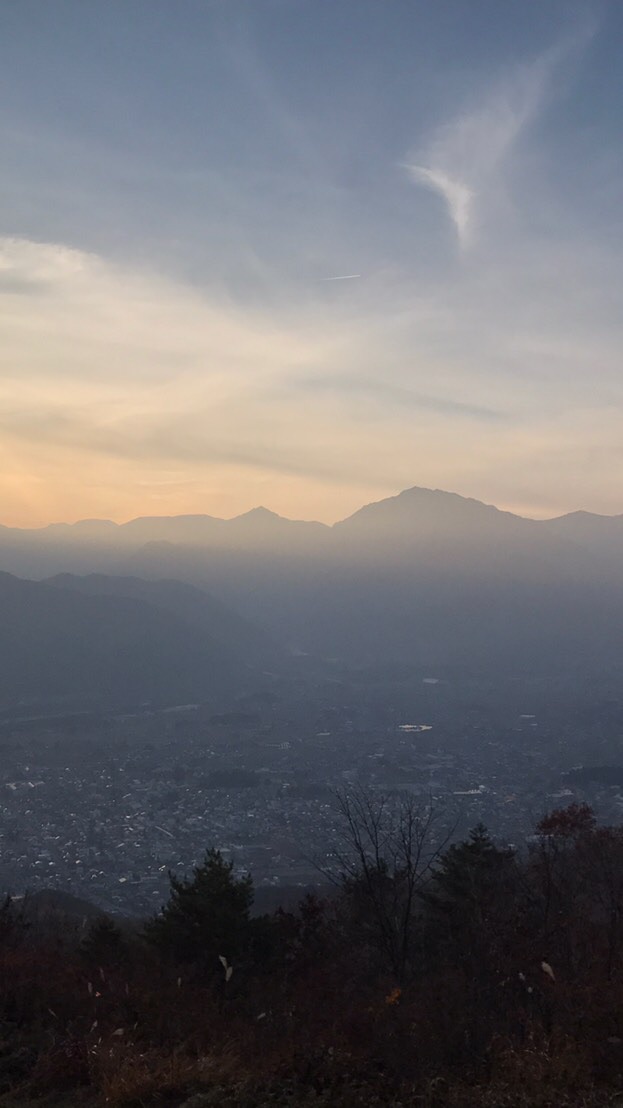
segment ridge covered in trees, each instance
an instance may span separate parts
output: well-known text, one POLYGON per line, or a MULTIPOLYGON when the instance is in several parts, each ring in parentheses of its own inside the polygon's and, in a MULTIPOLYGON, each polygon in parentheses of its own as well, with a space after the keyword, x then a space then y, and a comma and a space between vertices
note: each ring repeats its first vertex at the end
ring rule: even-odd
POLYGON ((339 797, 343 833, 334 856, 335 895, 325 900, 307 895, 296 912, 252 917, 253 883, 213 849, 186 879, 172 876, 169 901, 151 921, 133 928, 103 917, 81 930, 28 914, 27 903, 6 900, 0 908, 0 1102, 13 1105, 45 1098, 65 1104, 220 1106, 305 1105, 498 1105, 615 1105, 623 1071, 623 827, 599 827, 589 807, 575 804, 544 817, 524 853, 496 844, 482 824, 459 844, 443 840, 433 814, 404 796, 382 798, 356 792, 339 797))

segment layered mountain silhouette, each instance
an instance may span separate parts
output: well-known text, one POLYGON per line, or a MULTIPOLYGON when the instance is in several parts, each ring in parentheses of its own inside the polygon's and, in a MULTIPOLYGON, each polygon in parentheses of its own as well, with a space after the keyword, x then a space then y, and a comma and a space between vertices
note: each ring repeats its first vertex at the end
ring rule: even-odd
MULTIPOLYGON (((33 647, 42 659, 55 637, 45 628, 63 615, 68 656, 75 641, 85 642, 101 621, 102 634, 75 658, 76 674, 85 668, 89 650, 102 687, 111 688, 119 654, 112 644, 121 636, 124 656, 137 659, 128 672, 147 684, 147 672, 180 671, 179 658, 185 658, 186 686, 195 688, 200 674, 227 664, 230 676, 240 666, 272 664, 275 649, 296 650, 357 665, 409 663, 431 667, 454 666, 477 672, 593 672, 623 665, 623 516, 607 517, 581 511, 547 521, 530 520, 456 494, 416 488, 364 507, 336 525, 287 520, 261 507, 229 521, 209 516, 144 517, 120 525, 95 519, 31 531, 0 528, 0 568, 34 579, 64 574, 39 586, 23 581, 23 617, 27 628, 36 602, 40 605, 42 638, 33 647), (140 639, 140 618, 151 628, 140 639)), ((45 678, 51 688, 60 681, 57 659, 45 678)), ((13 633, 24 638, 17 613, 13 633)))
POLYGON ((108 597, 141 602, 181 621, 210 637, 228 657, 238 659, 251 666, 276 662, 282 655, 276 644, 259 628, 239 615, 235 611, 204 591, 176 580, 153 581, 135 577, 117 577, 100 574, 81 576, 70 574, 60 574, 46 580, 46 584, 83 596, 108 597))
POLYGON ((3 706, 78 703, 108 707, 150 702, 159 704, 202 699, 240 689, 250 678, 252 662, 262 653, 269 654, 273 647, 245 621, 190 586, 168 582, 158 583, 88 578, 80 582, 68 577, 52 582, 34 582, 0 572, 0 702, 3 706))
POLYGON ((58 523, 34 530, 0 526, 0 567, 14 573, 21 568, 15 560, 21 553, 37 555, 43 565, 46 556, 50 563, 57 557, 89 556, 93 559, 114 557, 117 552, 135 551, 150 543, 165 543, 198 548, 308 554, 364 553, 391 547, 397 553, 406 546, 441 545, 459 539, 472 545, 509 541, 546 550, 555 538, 595 555, 609 558, 613 551, 623 552, 623 515, 606 516, 580 511, 550 520, 531 520, 454 493, 414 487, 395 496, 364 506, 346 519, 331 526, 318 522, 286 519, 261 506, 229 520, 207 515, 145 516, 118 525, 110 520, 86 519, 72 524, 58 523))

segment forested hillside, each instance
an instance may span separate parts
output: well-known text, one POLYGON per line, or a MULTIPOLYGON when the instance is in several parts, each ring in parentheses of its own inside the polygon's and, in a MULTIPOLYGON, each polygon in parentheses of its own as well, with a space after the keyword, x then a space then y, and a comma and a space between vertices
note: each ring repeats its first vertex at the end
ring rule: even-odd
POLYGON ((496 844, 481 825, 464 842, 446 844, 433 814, 404 796, 384 799, 357 792, 340 797, 341 818, 332 865, 335 894, 324 901, 308 895, 296 911, 252 917, 253 883, 213 849, 188 877, 172 877, 170 898, 158 915, 142 924, 87 918, 80 924, 60 911, 7 901, 0 916, 0 1011, 4 1030, 0 1075, 3 1098, 61 1098, 63 1104, 225 1106, 312 1105, 477 1106, 594 1106, 617 1103, 623 1063, 623 830, 597 826, 590 808, 577 804, 543 818, 525 855, 496 844))

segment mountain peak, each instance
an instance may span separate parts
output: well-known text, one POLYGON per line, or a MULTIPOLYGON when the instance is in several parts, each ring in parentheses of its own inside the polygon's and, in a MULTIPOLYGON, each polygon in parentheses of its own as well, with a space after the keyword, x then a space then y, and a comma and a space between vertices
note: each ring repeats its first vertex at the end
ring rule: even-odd
POLYGON ((485 519, 518 518, 475 499, 437 489, 431 489, 414 486, 394 496, 366 505, 346 519, 335 525, 337 529, 374 528, 389 524, 420 530, 423 526, 440 525, 456 521, 481 521, 485 519))
POLYGON ((280 516, 272 510, 268 509, 262 505, 250 509, 244 513, 232 518, 229 522, 233 522, 237 520, 284 520, 285 517, 280 516))
POLYGON ((503 514, 512 514, 510 513, 502 513, 502 510, 493 505, 488 504, 483 501, 454 492, 441 489, 433 489, 425 487, 414 486, 400 492, 397 496, 388 499, 399 501, 418 501, 422 503, 433 503, 460 506, 468 506, 474 510, 486 509, 487 511, 503 514))

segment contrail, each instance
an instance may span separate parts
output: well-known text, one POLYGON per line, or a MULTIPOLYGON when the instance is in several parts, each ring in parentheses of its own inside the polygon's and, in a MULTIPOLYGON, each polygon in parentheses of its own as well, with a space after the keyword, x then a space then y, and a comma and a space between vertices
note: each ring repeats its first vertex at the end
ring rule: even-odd
POLYGON ((352 274, 333 276, 322 278, 323 281, 334 281, 349 280, 359 278, 363 275, 357 272, 356 274, 352 274))

